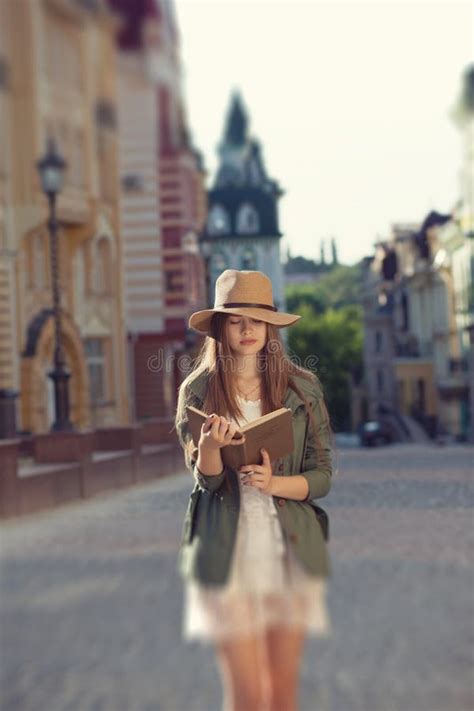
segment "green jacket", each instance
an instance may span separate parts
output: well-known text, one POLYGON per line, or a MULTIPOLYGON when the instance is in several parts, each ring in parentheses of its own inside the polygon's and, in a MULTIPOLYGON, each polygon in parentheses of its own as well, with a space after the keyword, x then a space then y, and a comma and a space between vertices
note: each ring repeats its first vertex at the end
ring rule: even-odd
MULTIPOLYGON (((283 404, 292 410, 295 447, 293 453, 280 460, 275 475, 291 476, 296 473, 305 476, 309 485, 309 493, 305 502, 273 496, 284 536, 304 568, 311 575, 325 577, 331 575, 330 561, 320 525, 314 511, 307 500, 325 497, 330 489, 332 477, 331 448, 328 429, 321 408, 323 394, 320 385, 298 376, 293 380, 312 406, 319 429, 322 449, 316 452, 314 435, 302 399, 289 387, 283 404)), ((190 496, 184 520, 177 567, 182 577, 186 579, 192 578, 208 585, 224 585, 228 578, 236 536, 240 503, 240 492, 237 472, 227 467, 218 476, 203 475, 196 470, 197 448, 194 448, 193 454, 187 463, 193 473, 195 484, 190 496), (226 472, 231 486, 229 491, 224 480, 226 472)), ((186 403, 202 408, 207 386, 208 373, 202 373, 189 381, 180 392, 180 398, 184 398, 186 403)), ((183 447, 192 437, 186 420, 178 425, 177 434, 183 447)))

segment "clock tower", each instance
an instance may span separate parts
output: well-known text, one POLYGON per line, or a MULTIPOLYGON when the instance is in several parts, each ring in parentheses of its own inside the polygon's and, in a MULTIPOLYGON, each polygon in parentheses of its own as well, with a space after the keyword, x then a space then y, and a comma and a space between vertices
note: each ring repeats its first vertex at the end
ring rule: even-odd
POLYGON ((276 181, 269 178, 264 167, 260 143, 248 135, 248 119, 239 93, 235 92, 232 97, 222 140, 218 148, 219 165, 212 189, 208 191, 208 219, 201 236, 201 248, 208 265, 208 303, 213 306, 215 281, 223 269, 254 270, 262 271, 271 279, 275 306, 280 310, 285 310, 282 266, 280 260, 280 240, 283 234, 279 231, 277 202, 283 191, 276 181))

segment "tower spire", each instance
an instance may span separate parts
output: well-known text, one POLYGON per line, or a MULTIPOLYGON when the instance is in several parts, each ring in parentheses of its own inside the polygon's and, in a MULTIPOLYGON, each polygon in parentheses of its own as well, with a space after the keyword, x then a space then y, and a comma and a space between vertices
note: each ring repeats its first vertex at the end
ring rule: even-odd
POLYGON ((239 90, 234 90, 231 100, 231 104, 228 113, 225 126, 222 144, 227 147, 234 146, 243 146, 247 140, 248 118, 244 108, 241 96, 239 90))

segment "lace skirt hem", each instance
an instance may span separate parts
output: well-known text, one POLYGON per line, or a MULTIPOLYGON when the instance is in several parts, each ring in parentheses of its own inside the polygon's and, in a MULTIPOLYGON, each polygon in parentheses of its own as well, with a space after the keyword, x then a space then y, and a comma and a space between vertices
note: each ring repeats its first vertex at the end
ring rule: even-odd
POLYGON ((204 643, 225 639, 242 637, 264 633, 270 627, 286 627, 303 629, 310 636, 329 637, 332 631, 325 598, 326 588, 326 579, 314 579, 310 584, 311 590, 307 590, 270 593, 237 593, 219 599, 219 593, 213 593, 190 580, 185 589, 185 606, 182 629, 182 636, 185 641, 198 640, 204 643))

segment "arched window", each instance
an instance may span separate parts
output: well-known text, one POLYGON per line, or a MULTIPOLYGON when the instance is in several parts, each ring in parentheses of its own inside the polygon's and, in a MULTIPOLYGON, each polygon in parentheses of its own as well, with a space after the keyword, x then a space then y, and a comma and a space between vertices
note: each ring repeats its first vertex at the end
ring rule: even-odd
POLYGON ((220 205, 214 205, 211 210, 208 217, 208 232, 213 235, 228 234, 230 233, 230 223, 227 211, 220 205))
POLYGON ((258 214, 254 206, 246 202, 245 204, 241 205, 237 214, 237 232, 240 234, 255 234, 259 232, 259 221, 258 214))
POLYGON ((251 246, 245 246, 241 254, 241 258, 240 261, 242 270, 257 270, 257 257, 256 250, 251 246))

